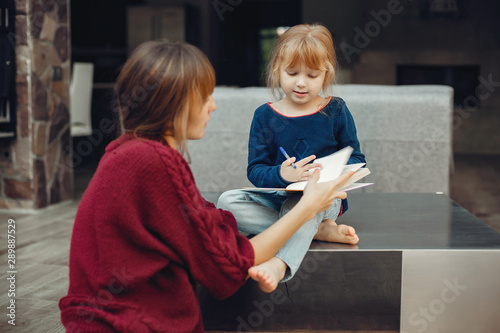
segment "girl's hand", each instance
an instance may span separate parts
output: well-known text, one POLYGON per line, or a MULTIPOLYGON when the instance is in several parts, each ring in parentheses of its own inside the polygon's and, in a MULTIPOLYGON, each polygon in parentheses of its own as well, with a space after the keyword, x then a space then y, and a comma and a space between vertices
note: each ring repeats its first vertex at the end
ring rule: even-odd
POLYGON ((310 206, 310 208, 318 213, 325 210, 332 205, 335 198, 344 199, 348 196, 345 192, 339 192, 339 189, 345 185, 354 173, 355 172, 347 172, 336 179, 328 182, 317 183, 319 176, 319 170, 315 170, 310 180, 307 184, 304 190, 303 195, 300 201, 310 206))
POLYGON ((322 165, 319 163, 309 163, 317 157, 315 155, 311 155, 295 163, 296 168, 293 168, 292 163, 295 162, 295 157, 285 160, 281 165, 280 172, 281 176, 284 180, 289 182, 308 181, 311 177, 313 173, 313 170, 309 171, 310 169, 317 168, 321 168, 322 165))

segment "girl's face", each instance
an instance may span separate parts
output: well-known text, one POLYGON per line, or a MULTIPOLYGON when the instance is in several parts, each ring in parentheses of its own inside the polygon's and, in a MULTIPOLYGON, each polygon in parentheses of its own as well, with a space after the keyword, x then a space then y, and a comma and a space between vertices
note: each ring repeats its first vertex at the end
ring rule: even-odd
POLYGON ((280 73, 280 86, 288 99, 299 106, 304 107, 312 106, 315 101, 317 96, 321 92, 325 77, 325 71, 308 69, 303 63, 295 66, 282 66, 280 73))
POLYGON ((196 140, 202 138, 204 134, 204 130, 210 118, 210 113, 216 109, 216 104, 211 94, 206 100, 199 103, 192 108, 189 112, 187 130, 187 140, 196 140))

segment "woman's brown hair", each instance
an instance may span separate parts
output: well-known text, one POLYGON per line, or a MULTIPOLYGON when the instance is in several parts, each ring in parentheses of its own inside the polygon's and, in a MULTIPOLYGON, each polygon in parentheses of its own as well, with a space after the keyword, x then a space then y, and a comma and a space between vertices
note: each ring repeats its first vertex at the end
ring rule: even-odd
POLYGON ((287 29, 277 41, 273 51, 272 57, 267 69, 267 84, 272 90, 275 97, 279 97, 279 92, 280 84, 279 80, 280 76, 280 69, 284 66, 292 67, 303 62, 309 69, 325 71, 325 78, 323 84, 323 92, 330 85, 334 83, 335 79, 336 57, 332 38, 331 34, 327 28, 318 24, 300 24, 287 29))
POLYGON ((125 133, 132 133, 135 137, 149 139, 165 143, 164 135, 172 136, 178 144, 178 149, 181 154, 186 153, 186 132, 189 112, 190 108, 207 99, 213 91, 215 84, 215 74, 212 66, 206 56, 197 47, 184 43, 174 43, 166 41, 150 41, 142 44, 136 48, 124 65, 116 82, 115 91, 117 97, 122 129, 125 133))

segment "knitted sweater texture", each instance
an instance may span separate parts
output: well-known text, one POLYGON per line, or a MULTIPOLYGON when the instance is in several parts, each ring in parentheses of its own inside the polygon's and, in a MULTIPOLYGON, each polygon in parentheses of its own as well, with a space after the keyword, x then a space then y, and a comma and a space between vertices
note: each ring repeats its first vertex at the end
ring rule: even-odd
POLYGON ((203 332, 203 325, 195 288, 197 282, 217 297, 222 298, 230 296, 245 282, 247 271, 254 263, 254 251, 249 241, 238 234, 234 218, 231 213, 218 209, 203 199, 196 186, 189 167, 181 155, 173 149, 154 141, 134 139, 131 135, 124 135, 109 145, 81 201, 76 217, 72 236, 70 254, 70 283, 68 295, 60 300, 61 318, 68 332, 203 332))

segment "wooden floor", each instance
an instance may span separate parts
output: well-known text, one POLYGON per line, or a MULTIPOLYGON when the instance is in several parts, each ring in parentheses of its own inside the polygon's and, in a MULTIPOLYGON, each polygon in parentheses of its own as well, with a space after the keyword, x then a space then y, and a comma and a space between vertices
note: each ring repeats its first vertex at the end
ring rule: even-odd
MULTIPOLYGON (((30 214, 0 213, 1 242, 0 259, 1 266, 0 277, 2 288, 0 296, 3 312, 0 324, 0 332, 65 332, 60 322, 58 304, 59 299, 66 294, 68 286, 68 253, 72 227, 78 204, 76 200, 30 214), (16 268, 15 280, 16 306, 16 326, 9 325, 6 306, 10 299, 7 292, 9 286, 7 280, 7 243, 6 236, 8 218, 14 219, 16 223, 16 268)), ((455 160, 455 168, 451 181, 451 198, 485 222, 500 232, 500 156, 456 155, 455 160)), ((81 194, 92 174, 92 169, 82 167, 75 171, 75 185, 77 198, 81 194)))
POLYGON ((68 283, 68 253, 72 227, 77 207, 77 201, 41 211, 35 215, 11 214, 0 213, 0 218, 2 245, 0 252, 1 261, 0 281, 2 281, 2 292, 0 296, 0 304, 2 304, 2 319, 0 323, 0 332, 64 332, 59 317, 58 300, 67 293, 68 283), (15 263, 16 277, 15 284, 16 326, 7 323, 6 309, 4 305, 9 304, 10 299, 6 291, 8 286, 6 278, 12 274, 7 274, 7 243, 6 238, 7 222, 9 218, 15 219, 16 230, 16 254, 15 263))

